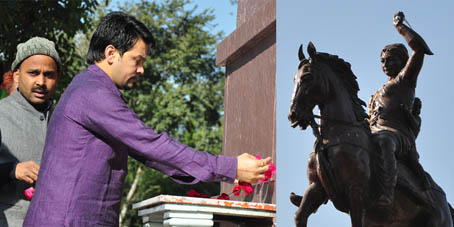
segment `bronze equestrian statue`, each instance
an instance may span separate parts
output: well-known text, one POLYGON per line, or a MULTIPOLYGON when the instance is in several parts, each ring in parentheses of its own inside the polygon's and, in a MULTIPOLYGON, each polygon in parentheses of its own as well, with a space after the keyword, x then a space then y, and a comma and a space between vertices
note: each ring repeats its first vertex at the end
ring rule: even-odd
POLYGON ((299 207, 295 215, 296 227, 307 226, 307 218, 329 199, 337 209, 350 215, 353 227, 453 227, 454 211, 448 203, 444 192, 423 169, 419 162, 415 144, 415 140, 420 128, 421 121, 420 117, 421 101, 415 97, 416 80, 422 66, 424 55, 432 53, 422 38, 404 23, 404 14, 400 12, 394 16, 394 25, 414 52, 409 58, 405 47, 401 44, 394 44, 386 46, 381 53, 382 67, 389 80, 372 96, 369 108, 370 117, 364 111, 365 104, 357 95, 359 88, 356 78, 352 71, 349 63, 333 55, 317 52, 313 44, 309 43, 308 47, 309 59, 305 58, 301 45, 298 52, 300 63, 294 81, 294 88, 289 115, 292 127, 300 126, 303 130, 311 126, 316 139, 313 151, 309 156, 308 173, 310 185, 302 197, 292 193, 290 200, 299 207), (312 111, 317 104, 319 108, 320 116, 313 115, 312 111), (320 118, 320 126, 313 118, 320 118))
POLYGON ((404 14, 400 12, 394 17, 394 24, 398 31, 405 39, 413 51, 409 59, 407 50, 403 44, 398 43, 385 46, 381 53, 382 68, 384 72, 388 77, 388 81, 371 97, 369 108, 370 119, 369 121, 375 142, 378 146, 377 150, 381 156, 380 169, 382 171, 379 175, 379 185, 381 194, 377 202, 382 206, 389 206, 392 202, 397 179, 397 165, 396 156, 408 160, 408 164, 411 166, 421 179, 426 187, 429 187, 429 183, 425 178, 424 171, 419 163, 419 156, 416 150, 415 139, 420 126, 420 121, 415 123, 415 118, 420 116, 412 115, 415 98, 415 91, 418 75, 422 66, 425 54, 433 55, 423 39, 415 32, 402 23, 404 19, 404 14))

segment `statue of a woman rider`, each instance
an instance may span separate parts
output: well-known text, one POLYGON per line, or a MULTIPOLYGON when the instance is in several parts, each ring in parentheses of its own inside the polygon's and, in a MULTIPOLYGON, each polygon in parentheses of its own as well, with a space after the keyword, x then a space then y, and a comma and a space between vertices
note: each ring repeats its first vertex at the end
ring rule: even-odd
POLYGON ((381 53, 381 58, 382 68, 384 72, 388 77, 388 81, 372 96, 369 105, 370 125, 374 140, 377 144, 381 159, 379 162, 380 169, 379 180, 379 184, 381 195, 378 201, 378 205, 387 206, 392 203, 397 177, 397 167, 396 158, 405 162, 415 173, 421 179, 421 183, 427 187, 429 184, 425 176, 424 171, 419 163, 419 156, 416 150, 415 141, 417 135, 419 131, 421 120, 419 116, 421 105, 420 99, 415 98, 415 91, 418 75, 423 64, 424 54, 432 55, 431 51, 428 47, 423 39, 414 31, 402 22, 405 20, 403 12, 399 12, 394 17, 394 25, 397 29, 399 33, 403 36, 413 52, 409 58, 405 45, 398 43, 385 46, 381 53))

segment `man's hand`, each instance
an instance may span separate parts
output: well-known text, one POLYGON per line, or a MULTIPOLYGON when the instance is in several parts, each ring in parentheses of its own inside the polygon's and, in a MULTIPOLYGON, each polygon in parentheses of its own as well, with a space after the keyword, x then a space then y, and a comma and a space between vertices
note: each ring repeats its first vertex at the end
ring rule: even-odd
POLYGON ((254 156, 247 153, 243 153, 237 157, 238 162, 237 169, 237 174, 236 178, 240 181, 252 183, 256 183, 258 180, 266 178, 265 177, 264 172, 268 170, 269 168, 269 164, 271 161, 271 157, 269 157, 265 159, 259 160, 254 156))
POLYGON ((398 26, 398 25, 402 24, 403 21, 407 21, 405 20, 405 16, 403 12, 400 11, 394 15, 394 19, 393 20, 394 26, 398 26))
POLYGON ((28 161, 24 162, 20 162, 16 165, 15 174, 16 179, 26 182, 30 184, 33 184, 37 179, 40 166, 36 163, 32 161, 28 161))

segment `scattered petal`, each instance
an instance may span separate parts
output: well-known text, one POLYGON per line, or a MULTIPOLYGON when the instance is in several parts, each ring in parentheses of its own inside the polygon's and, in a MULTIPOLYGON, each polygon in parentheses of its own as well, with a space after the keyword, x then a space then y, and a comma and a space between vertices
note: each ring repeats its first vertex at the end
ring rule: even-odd
POLYGON ((24 191, 25 196, 29 199, 31 199, 33 197, 35 190, 33 187, 30 187, 24 191))
POLYGON ((265 178, 258 181, 261 182, 266 182, 276 174, 276 169, 275 165, 271 162, 270 161, 269 168, 268 170, 264 172, 265 176, 265 178))
POLYGON ((251 184, 247 182, 244 182, 240 181, 238 185, 234 186, 232 193, 237 196, 239 196, 242 189, 245 193, 245 196, 252 193, 254 190, 251 184))
POLYGON ((241 187, 239 185, 235 185, 232 192, 235 196, 239 196, 241 191, 241 187))
POLYGON ((221 194, 221 195, 217 197, 217 199, 222 200, 230 200, 230 198, 228 194, 224 193, 221 194))
POLYGON ((189 197, 200 197, 200 193, 199 193, 193 189, 189 190, 191 191, 187 191, 189 192, 187 193, 189 197))
MULTIPOLYGON (((247 196, 249 194, 253 193, 254 190, 251 184, 246 182, 243 182, 243 189, 245 192, 245 196, 247 196)), ((241 182, 240 183, 241 185, 241 182)))
POLYGON ((193 189, 189 190, 191 191, 187 191, 189 192, 187 193, 189 197, 193 197, 206 198, 211 198, 208 195, 201 193, 198 192, 193 189))

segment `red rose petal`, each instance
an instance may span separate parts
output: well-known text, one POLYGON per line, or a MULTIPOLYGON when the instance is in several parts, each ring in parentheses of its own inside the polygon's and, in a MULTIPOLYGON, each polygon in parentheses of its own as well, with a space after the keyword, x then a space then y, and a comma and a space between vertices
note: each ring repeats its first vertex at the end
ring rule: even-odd
POLYGON ((27 188, 24 192, 25 196, 29 199, 31 199, 33 197, 35 190, 33 187, 31 187, 27 188))
POLYGON ((221 195, 217 197, 217 199, 224 200, 230 200, 230 198, 228 194, 224 193, 221 194, 221 195))

